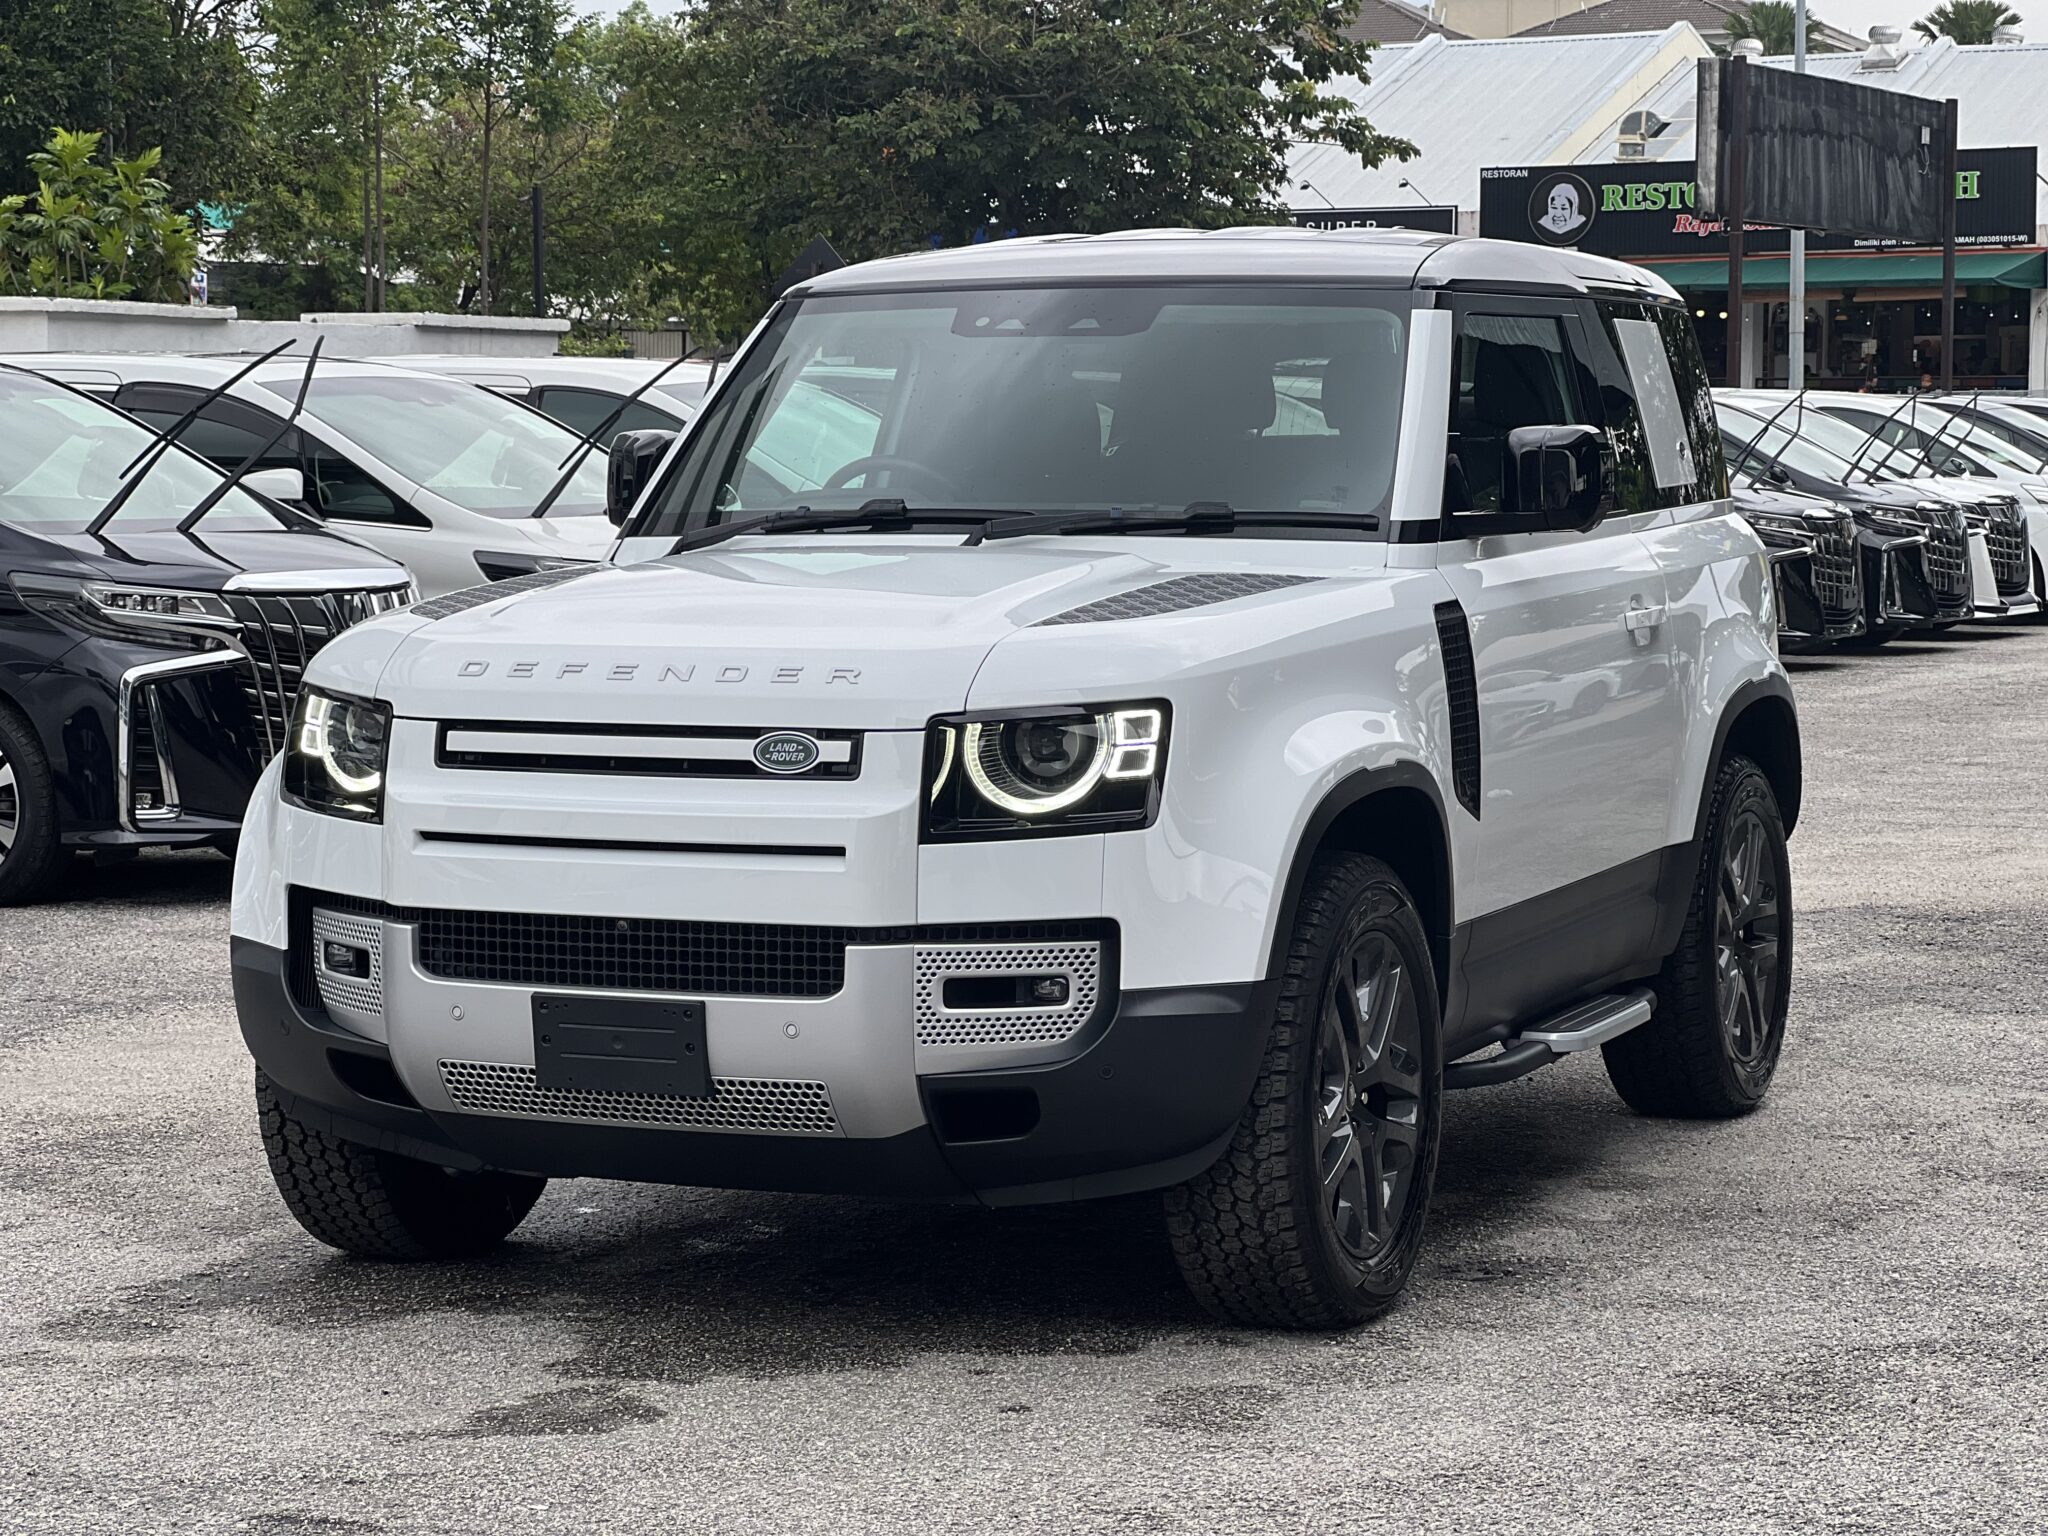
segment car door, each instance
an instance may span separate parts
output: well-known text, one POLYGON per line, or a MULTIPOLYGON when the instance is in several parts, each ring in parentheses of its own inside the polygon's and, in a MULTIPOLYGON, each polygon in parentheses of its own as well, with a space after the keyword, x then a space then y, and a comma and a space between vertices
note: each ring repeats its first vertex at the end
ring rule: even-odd
POLYGON ((1625 962, 1649 941, 1646 924, 1672 802, 1680 725, 1665 627, 1666 580, 1642 533, 1660 514, 1629 507, 1609 485, 1604 518, 1588 532, 1548 531, 1514 508, 1508 436, 1519 426, 1582 425, 1608 431, 1599 379, 1589 365, 1585 312, 1574 300, 1471 295, 1457 300, 1446 501, 1437 564, 1457 603, 1438 625, 1469 636, 1480 745, 1474 814, 1458 859, 1458 911, 1473 918, 1464 965, 1472 1012, 1509 1018, 1567 996, 1625 962))

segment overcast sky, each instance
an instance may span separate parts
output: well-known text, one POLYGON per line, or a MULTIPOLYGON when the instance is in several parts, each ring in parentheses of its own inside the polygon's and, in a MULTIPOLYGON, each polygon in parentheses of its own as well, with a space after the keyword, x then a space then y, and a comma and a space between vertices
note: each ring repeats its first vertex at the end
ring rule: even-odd
MULTIPOLYGON (((1888 24, 1909 30, 1912 23, 1933 8, 1935 0, 1809 0, 1810 12, 1830 24, 1858 35, 1866 35, 1870 26, 1888 24)), ((594 12, 615 12, 623 8, 627 0, 581 0, 582 8, 594 12)), ((2031 34, 2036 31, 2033 0, 2012 0, 2013 7, 2024 18, 2026 30, 2031 34)), ((649 8, 659 15, 681 9, 684 0, 648 0, 649 8)), ((2041 24, 2041 37, 2048 41, 2048 20, 2041 24)))

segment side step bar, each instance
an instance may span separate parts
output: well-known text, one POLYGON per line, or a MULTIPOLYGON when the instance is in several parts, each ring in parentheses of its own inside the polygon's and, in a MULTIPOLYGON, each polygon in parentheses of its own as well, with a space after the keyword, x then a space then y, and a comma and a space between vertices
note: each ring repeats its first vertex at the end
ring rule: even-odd
POLYGON ((1443 1086, 1446 1090, 1491 1086, 1522 1077, 1571 1053, 1603 1044, 1649 1021, 1654 1008, 1654 994, 1641 987, 1626 993, 1597 996, 1535 1023, 1506 1040, 1498 1053, 1452 1063, 1444 1069, 1443 1086))

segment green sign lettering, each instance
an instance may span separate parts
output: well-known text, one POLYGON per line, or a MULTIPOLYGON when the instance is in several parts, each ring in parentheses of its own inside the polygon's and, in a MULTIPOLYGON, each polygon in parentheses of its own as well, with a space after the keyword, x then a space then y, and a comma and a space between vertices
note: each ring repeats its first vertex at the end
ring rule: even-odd
POLYGON ((1980 170, 1957 171, 1957 179, 1956 196, 1958 200, 1977 200, 1980 196, 1980 170))

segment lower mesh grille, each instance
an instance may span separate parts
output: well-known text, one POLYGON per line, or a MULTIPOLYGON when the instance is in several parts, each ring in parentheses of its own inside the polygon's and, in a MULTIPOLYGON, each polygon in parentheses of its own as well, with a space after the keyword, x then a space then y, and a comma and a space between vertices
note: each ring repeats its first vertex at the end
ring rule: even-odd
POLYGON ((836 1135, 839 1128, 826 1085, 821 1082, 714 1077, 712 1097, 700 1098, 540 1088, 534 1067, 512 1064, 441 1060, 439 1070, 444 1089, 459 1109, 533 1119, 592 1121, 721 1130, 836 1135))
POLYGON ((828 997, 843 989, 847 944, 878 941, 861 929, 434 910, 419 915, 418 964, 427 974, 446 979, 592 990, 636 990, 740 996, 828 997))

